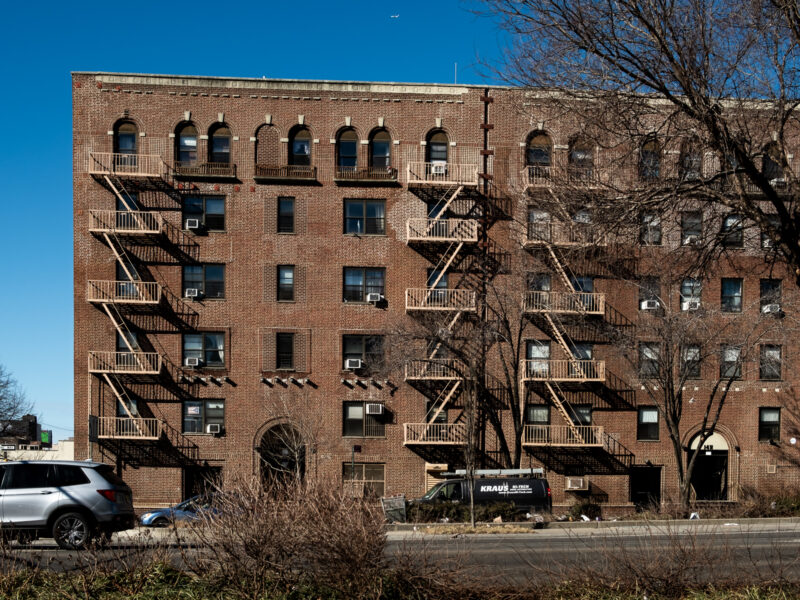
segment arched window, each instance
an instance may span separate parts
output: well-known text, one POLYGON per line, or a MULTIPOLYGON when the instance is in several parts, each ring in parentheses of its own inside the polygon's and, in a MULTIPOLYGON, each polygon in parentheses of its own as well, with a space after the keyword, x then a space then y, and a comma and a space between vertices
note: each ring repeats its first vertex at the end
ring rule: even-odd
POLYGON ((194 165, 197 161, 197 129, 192 123, 185 123, 178 128, 177 135, 176 158, 179 166, 194 165))
POLYGON ((129 155, 133 155, 137 154, 138 131, 136 125, 129 121, 121 121, 116 124, 114 131, 114 153, 129 155))
POLYGON ((311 146, 312 138, 309 130, 303 127, 294 129, 291 133, 289 144, 289 164, 295 166, 311 166, 311 146))
POLYGON ((447 163, 448 157, 448 150, 449 142, 447 134, 443 131, 439 130, 435 130, 430 132, 427 139, 426 154, 426 162, 442 164, 447 163))
POLYGON ((357 167, 358 159, 357 155, 358 151, 358 137, 356 133, 353 129, 346 129, 340 132, 337 142, 337 167, 342 170, 354 171, 357 167))
POLYGON ((535 132, 529 137, 526 152, 526 165, 534 167, 539 167, 546 171, 552 164, 552 142, 549 136, 543 132, 535 132))
POLYGON ((683 180, 697 180, 701 178, 702 174, 702 151, 698 138, 690 138, 684 142, 681 148, 679 168, 679 177, 683 180))
POLYGON ((580 137, 573 140, 569 146, 568 162, 569 174, 570 179, 575 180, 583 181, 592 179, 594 174, 594 146, 588 139, 580 137))
POLYGON ((231 164, 231 131, 226 125, 220 124, 210 130, 209 135, 209 162, 214 163, 226 164, 231 164))
POLYGON ((391 144, 392 142, 390 134, 383 128, 372 133, 370 140, 370 166, 376 168, 391 168, 391 144))
POLYGON ((639 178, 645 181, 653 181, 659 179, 660 175, 661 151, 660 145, 655 137, 650 137, 644 141, 640 149, 639 166, 639 178))
POLYGON ((782 162, 780 155, 779 149, 777 144, 773 142, 769 144, 764 148, 762 156, 762 172, 766 178, 772 182, 783 182, 784 173, 781 166, 782 162))

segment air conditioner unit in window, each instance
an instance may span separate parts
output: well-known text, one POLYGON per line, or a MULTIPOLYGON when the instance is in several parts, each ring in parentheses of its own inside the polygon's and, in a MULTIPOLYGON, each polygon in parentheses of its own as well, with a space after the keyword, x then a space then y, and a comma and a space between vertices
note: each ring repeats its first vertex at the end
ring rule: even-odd
POLYGON ((565 491, 585 491, 589 489, 589 483, 588 478, 584 477, 565 477, 565 491))
POLYGON ((431 166, 431 174, 434 175, 442 175, 440 176, 446 175, 447 166, 445 162, 434 162, 431 166))
POLYGON ((200 220, 198 219, 186 219, 185 224, 185 229, 189 230, 194 229, 199 229, 200 227, 200 220))
POLYGON ((383 300, 384 298, 385 297, 381 294, 377 293, 367 293, 366 298, 367 302, 373 303, 377 303, 383 300))
POLYGON ((761 309, 762 313, 767 314, 777 314, 781 312, 780 304, 775 303, 763 305, 761 309))
POLYGON ((382 415, 384 412, 384 405, 380 403, 366 403, 366 415, 382 415))
POLYGON ((345 370, 357 370, 362 368, 362 359, 346 359, 344 365, 345 370))
POLYGON ((200 358, 192 357, 187 357, 184 362, 185 366, 190 367, 199 367, 201 364, 201 360, 200 358))
POLYGON ((700 307, 700 301, 696 300, 691 300, 683 303, 683 310, 689 311, 694 310, 698 310, 700 307))
POLYGON ((184 297, 187 298, 198 298, 200 294, 199 289, 195 288, 186 288, 184 292, 184 297))
POLYGON ((688 235, 684 237, 683 241, 683 245, 692 245, 690 246, 697 245, 699 242, 699 236, 697 235, 691 234, 693 235, 688 235))
POLYGON ((215 435, 219 435, 221 432, 221 425, 219 424, 207 424, 206 427, 206 433, 212 434, 215 435))
POLYGON ((659 307, 659 301, 654 299, 644 300, 641 303, 641 310, 657 310, 659 307))

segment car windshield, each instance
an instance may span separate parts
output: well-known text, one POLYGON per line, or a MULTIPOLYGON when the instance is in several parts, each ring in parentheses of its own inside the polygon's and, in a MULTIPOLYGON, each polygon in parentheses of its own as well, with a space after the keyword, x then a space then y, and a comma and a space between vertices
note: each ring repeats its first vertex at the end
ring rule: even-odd
POLYGON ((436 485, 427 492, 423 497, 423 499, 433 499, 439 491, 441 489, 441 485, 436 485))

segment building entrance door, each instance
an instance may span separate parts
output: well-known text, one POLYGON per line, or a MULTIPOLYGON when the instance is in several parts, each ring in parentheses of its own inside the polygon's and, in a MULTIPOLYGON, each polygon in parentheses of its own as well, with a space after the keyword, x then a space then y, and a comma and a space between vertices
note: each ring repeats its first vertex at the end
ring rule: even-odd
POLYGON ((652 508, 657 508, 661 502, 661 466, 635 466, 631 468, 630 477, 630 487, 631 501, 636 507, 637 511, 646 510, 652 508))
POLYGON ((727 443, 721 435, 715 433, 709 439, 705 441, 702 449, 698 449, 698 436, 694 438, 687 453, 687 465, 694 453, 698 453, 691 479, 691 483, 696 500, 718 501, 728 499, 728 466, 729 452, 727 443))

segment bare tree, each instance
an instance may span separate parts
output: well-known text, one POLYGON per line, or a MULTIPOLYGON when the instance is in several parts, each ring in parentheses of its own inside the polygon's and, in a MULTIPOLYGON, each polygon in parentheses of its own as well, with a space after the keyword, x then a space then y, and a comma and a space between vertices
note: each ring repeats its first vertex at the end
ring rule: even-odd
MULTIPOLYGON (((614 198, 616 215, 634 216, 643 208, 666 210, 685 195, 702 195, 762 229, 772 240, 775 256, 787 262, 800 286, 800 221, 797 217, 798 178, 791 164, 797 152, 800 25, 796 3, 783 0, 753 0, 743 3, 704 0, 615 0, 607 3, 588 0, 484 0, 488 12, 502 21, 511 39, 503 64, 493 66, 494 73, 507 82, 525 87, 533 94, 526 104, 573 118, 587 137, 603 150, 608 164, 629 175, 604 182, 621 193, 614 198), (680 157, 669 169, 648 166, 648 161, 666 150, 680 157), (657 140, 657 146, 648 148, 648 140, 657 140)), ((711 247, 719 248, 720 236, 705 238, 711 247)))
POLYGON ((17 381, 7 369, 4 365, 0 364, 0 424, 3 432, 7 431, 10 426, 9 421, 18 420, 24 415, 30 413, 33 409, 33 403, 27 399, 26 394, 17 381))

